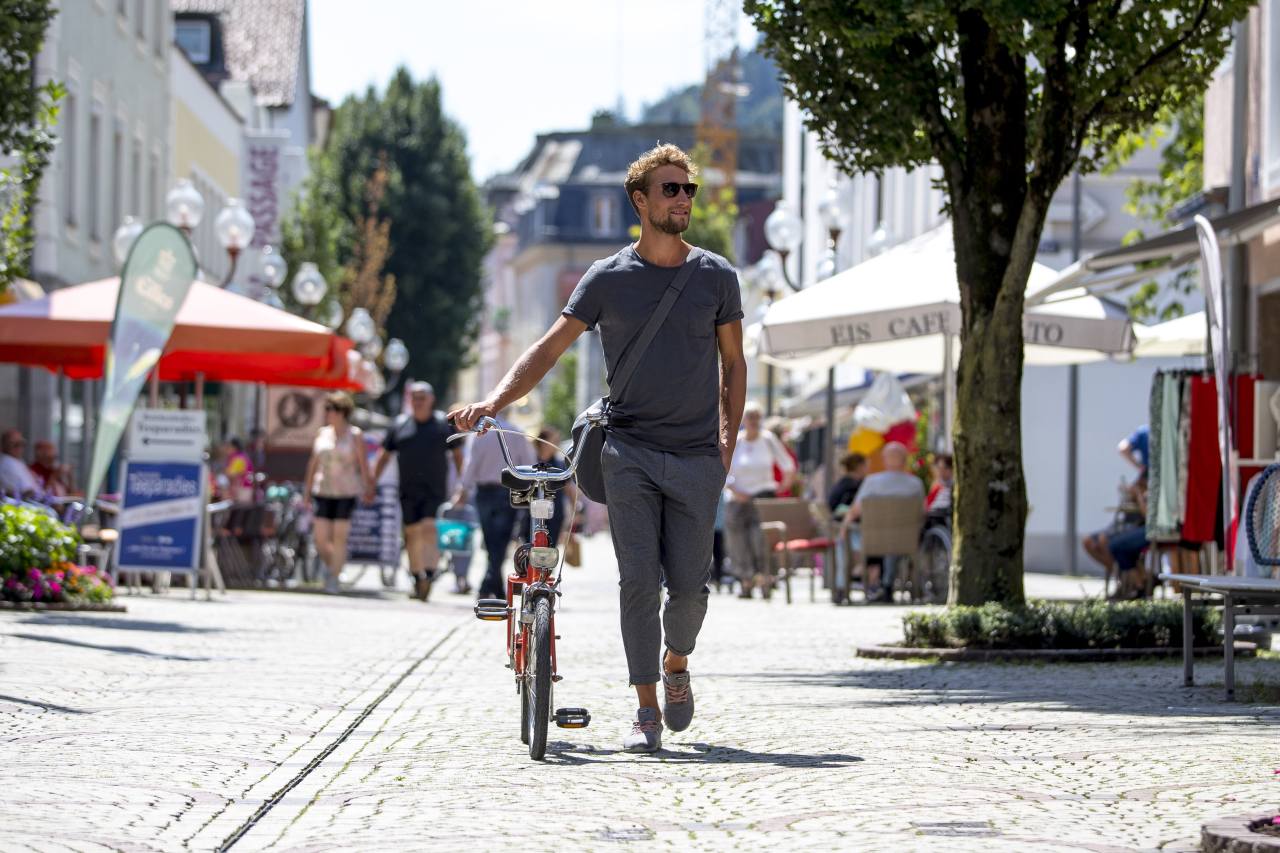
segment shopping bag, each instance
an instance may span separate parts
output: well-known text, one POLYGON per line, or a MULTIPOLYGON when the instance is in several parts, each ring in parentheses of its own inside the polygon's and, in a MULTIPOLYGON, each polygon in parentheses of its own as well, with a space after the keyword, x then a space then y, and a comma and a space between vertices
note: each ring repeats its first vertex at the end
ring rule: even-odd
POLYGON ((564 544, 564 557, 567 564, 573 567, 581 567, 581 547, 579 538, 576 535, 570 534, 564 544))

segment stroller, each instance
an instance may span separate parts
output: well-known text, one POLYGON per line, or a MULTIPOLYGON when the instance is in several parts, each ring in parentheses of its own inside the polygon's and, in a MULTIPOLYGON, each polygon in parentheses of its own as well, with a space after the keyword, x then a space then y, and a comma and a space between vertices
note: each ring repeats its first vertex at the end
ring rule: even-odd
POLYGON ((475 533, 479 526, 479 514, 473 505, 465 504, 455 507, 452 503, 446 502, 440 506, 436 514, 436 524, 438 547, 442 556, 441 570, 451 570, 455 577, 455 593, 466 594, 472 590, 467 578, 475 548, 475 533))

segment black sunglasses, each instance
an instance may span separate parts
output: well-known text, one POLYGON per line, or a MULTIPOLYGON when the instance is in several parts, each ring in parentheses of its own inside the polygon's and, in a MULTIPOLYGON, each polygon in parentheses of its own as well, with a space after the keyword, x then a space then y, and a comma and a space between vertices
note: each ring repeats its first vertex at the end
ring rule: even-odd
POLYGON ((687 198, 692 199, 696 196, 699 185, 694 183, 664 182, 659 185, 665 198, 674 198, 682 188, 687 198))

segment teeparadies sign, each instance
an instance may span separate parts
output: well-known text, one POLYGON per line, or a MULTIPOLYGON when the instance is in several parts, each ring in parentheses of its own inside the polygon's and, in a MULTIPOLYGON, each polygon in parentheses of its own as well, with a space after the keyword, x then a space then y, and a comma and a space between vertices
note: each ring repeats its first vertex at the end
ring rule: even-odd
POLYGON ((106 348, 103 393, 86 494, 87 506, 92 505, 147 377, 158 362, 170 337, 179 311, 196 276, 197 265, 189 243, 180 230, 164 222, 147 228, 137 239, 122 270, 116 310, 106 348))

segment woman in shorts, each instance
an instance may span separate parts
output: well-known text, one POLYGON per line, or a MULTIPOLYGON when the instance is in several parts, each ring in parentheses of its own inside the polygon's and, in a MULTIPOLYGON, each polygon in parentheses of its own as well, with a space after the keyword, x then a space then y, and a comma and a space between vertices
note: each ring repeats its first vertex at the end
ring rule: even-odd
POLYGON ((349 423, 355 405, 350 395, 344 392, 335 392, 327 395, 325 405, 325 423, 316 437, 304 480, 307 504, 314 512, 313 538, 318 555, 326 567, 325 592, 337 592, 339 574, 346 561, 350 520, 358 497, 371 488, 372 480, 364 448, 361 430, 349 423))

